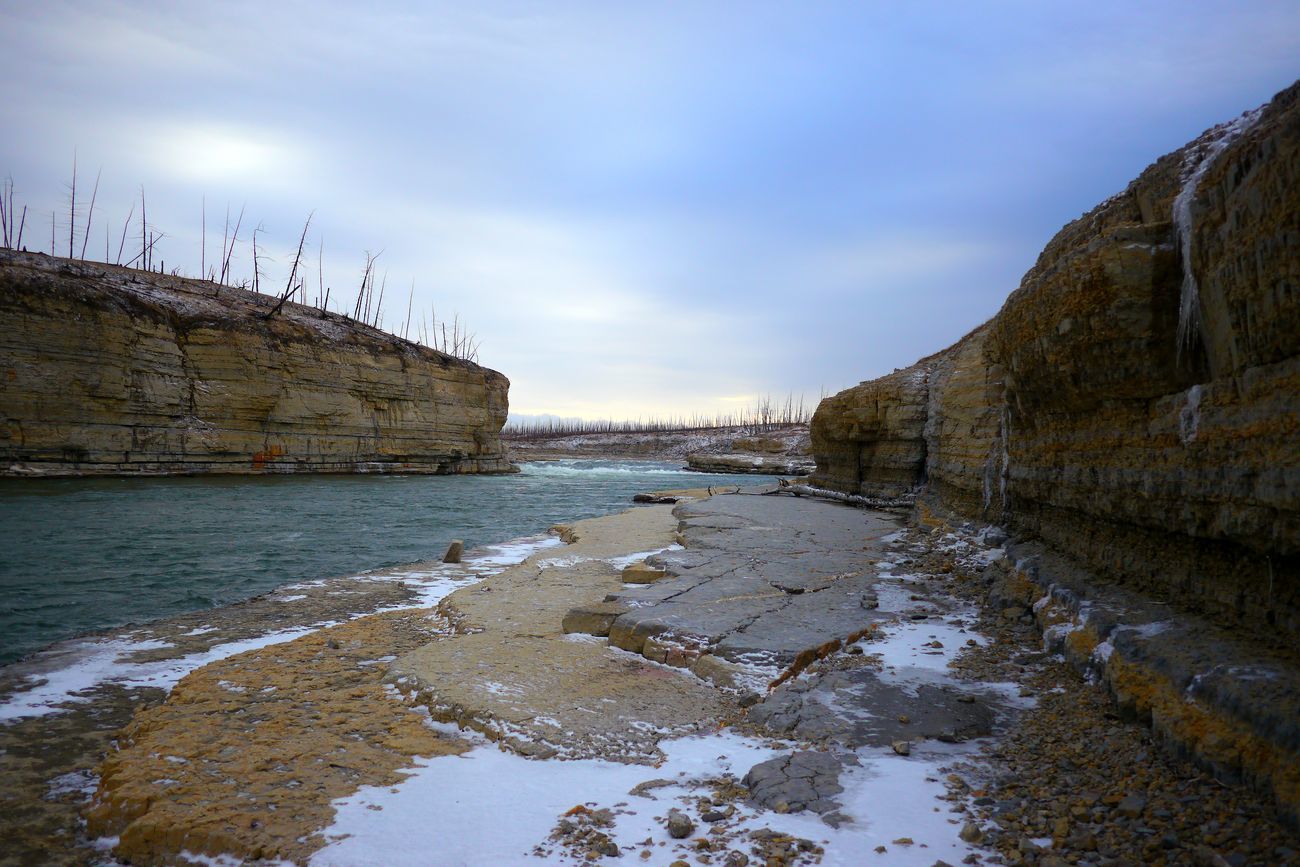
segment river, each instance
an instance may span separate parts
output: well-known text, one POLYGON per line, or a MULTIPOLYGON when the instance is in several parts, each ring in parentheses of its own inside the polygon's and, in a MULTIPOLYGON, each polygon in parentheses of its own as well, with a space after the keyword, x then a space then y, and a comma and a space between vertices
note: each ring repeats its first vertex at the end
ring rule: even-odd
POLYGON ((702 474, 683 471, 674 463, 568 460, 521 464, 521 473, 501 476, 343 475, 102 479, 5 480, 0 487, 0 664, 10 663, 53 642, 88 632, 231 604, 297 581, 350 574, 439 557, 452 539, 464 539, 467 548, 538 534, 555 524, 627 509, 636 492, 693 487, 762 484, 768 477, 702 474))

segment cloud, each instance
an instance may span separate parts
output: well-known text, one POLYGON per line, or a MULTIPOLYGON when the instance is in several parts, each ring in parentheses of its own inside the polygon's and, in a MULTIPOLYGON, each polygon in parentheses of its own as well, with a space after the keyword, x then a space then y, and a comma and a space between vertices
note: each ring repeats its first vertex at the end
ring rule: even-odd
POLYGON ((300 189, 301 177, 308 172, 314 160, 312 148, 302 140, 271 129, 246 128, 202 121, 169 121, 161 123, 142 123, 137 134, 136 151, 141 161, 163 175, 162 181, 180 181, 216 189, 253 185, 279 187, 292 190, 300 189))
MULTIPOLYGON (((38 219, 66 233, 66 186, 74 147, 83 170, 104 165, 98 210, 116 235, 143 185, 170 265, 198 272, 200 203, 207 197, 209 235, 227 203, 249 206, 243 236, 260 223, 270 269, 285 268, 307 213, 315 211, 309 242, 320 241, 335 310, 357 290, 364 250, 379 251, 394 299, 414 280, 413 310, 460 316, 483 341, 483 360, 512 377, 512 403, 525 411, 599 415, 726 409, 731 397, 845 386, 934 352, 993 313, 1057 227, 1121 188, 1152 159, 1289 84, 1300 49, 1300 13, 1293 4, 1162 2, 1138 5, 1111 0, 1070 7, 1019 0, 976 8, 931 0, 903 6, 835 2, 797 9, 777 4, 395 3, 363 12, 343 3, 50 2, 0 6, 0 79, 10 83, 0 116, 7 129, 0 174, 12 172, 38 219)), ((403 298, 385 301, 389 325, 405 315, 403 298)))

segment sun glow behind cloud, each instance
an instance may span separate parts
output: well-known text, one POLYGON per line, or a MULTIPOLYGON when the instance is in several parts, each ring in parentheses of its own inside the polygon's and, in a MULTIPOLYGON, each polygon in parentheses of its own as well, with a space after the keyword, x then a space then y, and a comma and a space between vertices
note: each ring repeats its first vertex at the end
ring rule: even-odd
POLYGON ((253 183, 284 183, 310 159, 310 151, 300 143, 284 140, 277 134, 263 130, 249 130, 206 124, 165 124, 149 130, 146 137, 150 162, 161 171, 175 178, 216 188, 253 183))

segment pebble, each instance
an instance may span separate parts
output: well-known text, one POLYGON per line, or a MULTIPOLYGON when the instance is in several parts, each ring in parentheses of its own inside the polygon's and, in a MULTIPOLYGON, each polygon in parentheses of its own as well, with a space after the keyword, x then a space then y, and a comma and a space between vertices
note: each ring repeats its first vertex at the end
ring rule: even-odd
POLYGON ((1020 680, 1037 694, 1039 704, 1025 712, 1004 739, 986 749, 987 758, 1003 772, 969 806, 970 811, 992 826, 975 845, 996 850, 1006 863, 1046 865, 1128 863, 1223 865, 1286 864, 1273 850, 1294 843, 1295 837, 1272 818, 1272 806, 1247 790, 1219 785, 1187 762, 1155 749, 1149 729, 1119 719, 1105 690, 1086 682, 1072 669, 1052 659, 1025 659, 1029 668, 1009 664, 1016 648, 1039 639, 1031 627, 996 627, 998 642, 971 650, 955 667, 981 680, 1020 680), (1052 840, 1045 852, 1031 842, 1035 838, 1052 840))

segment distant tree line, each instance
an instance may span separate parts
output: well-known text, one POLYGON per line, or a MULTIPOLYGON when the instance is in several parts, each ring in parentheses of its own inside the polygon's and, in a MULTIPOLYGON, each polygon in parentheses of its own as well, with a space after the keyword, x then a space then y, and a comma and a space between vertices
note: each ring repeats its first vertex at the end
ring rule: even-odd
POLYGON ((551 418, 515 420, 507 423, 502 432, 503 438, 519 440, 541 439, 574 435, 622 433, 673 433, 697 431, 728 430, 752 434, 810 423, 812 411, 806 407, 804 397, 789 394, 782 403, 767 396, 758 399, 752 407, 708 415, 696 413, 688 415, 620 420, 589 420, 573 418, 551 418))

